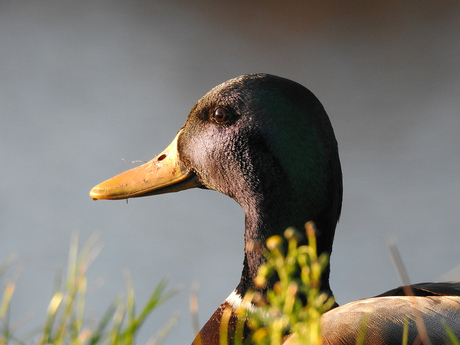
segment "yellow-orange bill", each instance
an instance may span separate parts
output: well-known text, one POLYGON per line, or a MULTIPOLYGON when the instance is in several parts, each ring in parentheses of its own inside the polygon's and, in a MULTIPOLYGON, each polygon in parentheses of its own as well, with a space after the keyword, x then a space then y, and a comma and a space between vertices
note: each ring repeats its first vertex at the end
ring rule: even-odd
POLYGON ((181 132, 180 130, 172 143, 160 154, 150 161, 142 165, 122 173, 97 185, 90 191, 90 195, 94 200, 103 199, 114 200, 173 192, 200 186, 196 175, 192 172, 180 166, 178 156, 177 141, 181 132))

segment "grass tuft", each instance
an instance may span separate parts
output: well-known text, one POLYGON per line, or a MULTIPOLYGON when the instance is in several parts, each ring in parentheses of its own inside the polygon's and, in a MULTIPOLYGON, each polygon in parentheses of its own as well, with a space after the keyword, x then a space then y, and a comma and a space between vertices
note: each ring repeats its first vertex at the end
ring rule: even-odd
POLYGON ((321 332, 320 321, 321 315, 332 307, 335 299, 320 291, 321 275, 328 263, 328 258, 325 254, 317 255, 314 224, 310 222, 306 224, 306 229, 309 245, 298 246, 299 233, 293 229, 286 230, 284 236, 287 242, 287 251, 284 250, 284 239, 279 236, 273 236, 267 240, 266 262, 260 269, 255 282, 258 287, 262 289, 266 288, 269 279, 276 274, 279 279, 267 293, 266 299, 256 292, 252 292, 246 295, 240 313, 242 319, 246 319, 249 327, 252 331, 248 340, 250 344, 263 345, 277 345, 286 340, 286 336, 290 333, 288 344, 316 345, 321 344, 321 332), (247 308, 243 307, 250 305, 250 301, 257 308, 247 308))
MULTIPOLYGON (((62 274, 57 274, 58 278, 55 284, 55 291, 48 306, 44 324, 37 333, 24 339, 16 335, 17 329, 10 325, 9 318, 10 303, 13 296, 15 286, 12 282, 7 284, 0 304, 0 345, 25 345, 29 344, 46 345, 96 345, 100 344, 109 345, 133 345, 141 326, 154 309, 177 293, 178 289, 166 290, 167 281, 162 279, 138 314, 135 310, 135 299, 134 292, 129 275, 125 273, 127 289, 125 297, 116 297, 98 322, 89 322, 85 316, 85 304, 87 292, 87 273, 88 269, 101 250, 97 236, 92 236, 80 251, 78 248, 78 236, 73 234, 69 254, 69 258, 66 277, 62 280, 62 274)), ((178 316, 174 314, 168 323, 149 341, 150 345, 161 343, 177 320, 178 316)), ((0 268, 0 274, 4 274, 13 261, 7 260, 0 268)))

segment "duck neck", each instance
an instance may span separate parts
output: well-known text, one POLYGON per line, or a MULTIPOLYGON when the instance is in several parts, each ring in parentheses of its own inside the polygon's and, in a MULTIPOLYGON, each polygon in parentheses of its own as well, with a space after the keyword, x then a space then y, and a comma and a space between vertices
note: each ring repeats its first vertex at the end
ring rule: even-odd
MULTIPOLYGON (((280 204, 279 199, 269 201, 267 205, 271 205, 269 210, 260 204, 255 207, 245 209, 245 253, 243 266, 243 270, 240 282, 236 289, 236 293, 243 297, 248 290, 256 290, 265 294, 266 290, 260 290, 254 285, 254 280, 258 273, 260 266, 266 262, 264 254, 266 247, 266 240, 270 237, 276 235, 283 236, 284 231, 289 227, 293 227, 302 232, 306 222, 310 220, 314 222, 317 229, 317 245, 318 255, 324 253, 330 257, 332 249, 332 244, 335 231, 336 219, 330 215, 330 209, 310 216, 305 216, 312 213, 298 206, 303 203, 295 203, 290 200, 285 200, 280 204)), ((329 279, 330 267, 328 263, 323 272, 321 279, 321 290, 332 295, 329 284, 329 279)), ((269 282, 266 289, 270 289, 276 281, 276 276, 269 282)), ((306 236, 304 236, 298 245, 307 244, 306 236)))

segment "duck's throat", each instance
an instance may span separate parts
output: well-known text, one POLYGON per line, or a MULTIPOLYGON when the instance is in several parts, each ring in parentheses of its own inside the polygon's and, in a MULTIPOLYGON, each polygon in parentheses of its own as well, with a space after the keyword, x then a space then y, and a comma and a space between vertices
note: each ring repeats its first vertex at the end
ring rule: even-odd
POLYGON ((239 295, 244 296, 248 290, 257 290, 254 281, 258 274, 259 269, 266 261, 264 254, 266 249, 265 242, 268 237, 267 234, 272 232, 267 229, 260 218, 250 218, 246 216, 245 245, 245 251, 242 274, 240 282, 236 289, 239 295))
MULTIPOLYGON (((283 236, 286 229, 292 227, 301 232, 305 232, 305 223, 308 221, 313 221, 318 231, 316 235, 318 254, 324 253, 330 256, 332 248, 332 241, 334 234, 335 226, 335 222, 331 220, 329 212, 321 212, 308 216, 308 210, 304 209, 299 212, 299 208, 289 207, 289 200, 283 205, 286 207, 271 208, 270 212, 265 211, 261 212, 259 208, 255 208, 253 212, 246 212, 245 227, 245 253, 241 280, 235 291, 241 296, 244 296, 249 290, 258 291, 265 295, 267 290, 272 288, 278 277, 272 276, 265 289, 256 288, 254 281, 258 274, 260 268, 266 261, 265 255, 266 249, 266 242, 269 237, 276 235, 283 236)), ((329 284, 329 274, 330 268, 328 264, 322 274, 321 283, 321 288, 323 291, 331 294, 329 284)), ((299 245, 309 244, 305 234, 299 242, 299 245)))
MULTIPOLYGON (((259 269, 266 261, 265 255, 266 247, 266 240, 273 235, 283 235, 284 230, 288 227, 298 225, 287 221, 282 217, 273 212, 261 212, 259 208, 254 208, 246 211, 245 218, 245 251, 242 274, 240 282, 235 291, 241 296, 244 296, 248 290, 258 291, 264 294, 266 290, 260 290, 255 286, 254 281, 258 274, 259 269)), ((269 282, 267 288, 271 288, 273 282, 269 282)))

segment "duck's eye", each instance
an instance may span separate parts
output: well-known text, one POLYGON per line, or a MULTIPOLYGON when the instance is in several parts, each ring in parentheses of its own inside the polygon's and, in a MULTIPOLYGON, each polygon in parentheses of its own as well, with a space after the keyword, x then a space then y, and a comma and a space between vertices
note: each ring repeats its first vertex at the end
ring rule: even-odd
POLYGON ((230 111, 226 108, 222 107, 219 107, 214 111, 213 118, 217 123, 225 123, 230 119, 231 115, 230 111))

